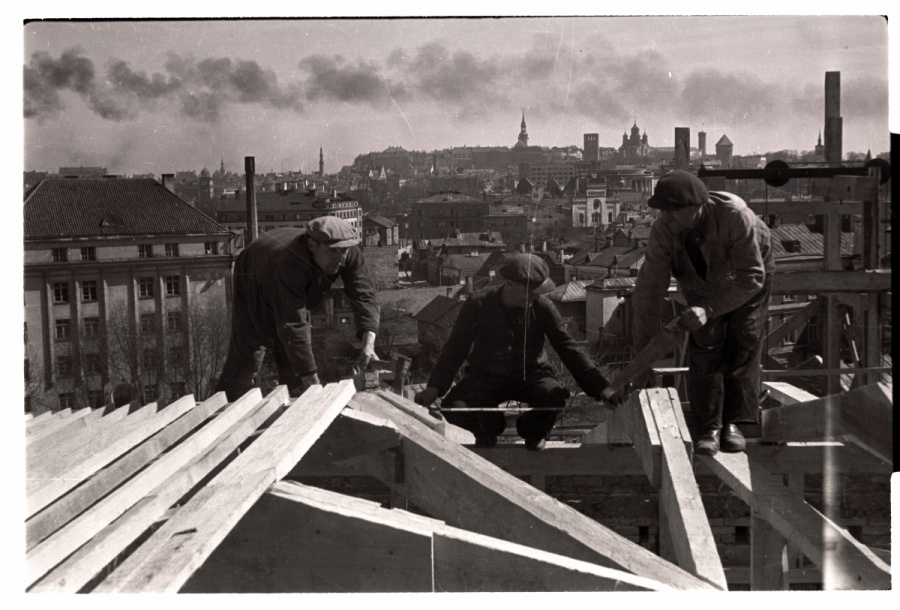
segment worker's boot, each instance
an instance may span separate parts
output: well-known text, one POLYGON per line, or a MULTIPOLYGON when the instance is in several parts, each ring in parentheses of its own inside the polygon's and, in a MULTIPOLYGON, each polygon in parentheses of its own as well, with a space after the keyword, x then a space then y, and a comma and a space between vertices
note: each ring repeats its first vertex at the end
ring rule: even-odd
POLYGON ((694 444, 694 453, 702 455, 714 455, 719 452, 721 431, 720 429, 711 429, 703 432, 694 444))
POLYGON ((744 452, 746 448, 746 441, 738 427, 734 423, 726 425, 721 434, 721 451, 731 453, 744 452))
POLYGON ((525 440, 525 445, 526 449, 533 451, 543 451, 546 446, 546 440, 543 438, 530 438, 525 440))

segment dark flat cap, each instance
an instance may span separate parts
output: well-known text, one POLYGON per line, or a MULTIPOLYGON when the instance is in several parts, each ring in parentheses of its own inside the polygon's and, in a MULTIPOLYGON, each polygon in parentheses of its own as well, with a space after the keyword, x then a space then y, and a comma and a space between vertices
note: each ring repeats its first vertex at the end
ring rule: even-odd
POLYGON ((310 238, 333 247, 348 247, 358 244, 359 240, 355 230, 350 223, 343 219, 331 216, 324 216, 310 221, 307 228, 307 233, 310 238))
POLYGON ((648 200, 648 205, 653 208, 669 211, 689 206, 700 205, 708 201, 709 197, 707 186, 698 177, 686 171, 676 170, 667 174, 658 180, 653 195, 648 200))
POLYGON ((500 275, 507 280, 522 284, 533 294, 539 295, 552 291, 557 285, 549 278, 550 273, 549 268, 543 259, 533 254, 517 254, 499 269, 500 275))

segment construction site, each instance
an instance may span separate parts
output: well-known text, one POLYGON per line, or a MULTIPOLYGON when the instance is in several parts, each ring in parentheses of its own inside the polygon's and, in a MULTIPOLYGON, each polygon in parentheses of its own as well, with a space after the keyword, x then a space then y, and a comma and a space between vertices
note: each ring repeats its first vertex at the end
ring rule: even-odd
POLYGON ((893 470, 892 371, 890 356, 890 168, 887 163, 841 164, 839 86, 826 76, 826 165, 794 167, 780 162, 755 170, 699 169, 711 190, 735 190, 743 180, 761 180, 772 186, 803 180, 806 198, 750 203, 761 217, 815 215, 823 239, 822 255, 812 262, 801 257, 778 266, 773 283, 773 301, 764 338, 760 424, 746 427, 747 452, 693 455, 691 406, 686 402, 682 346, 652 366, 652 383, 632 391, 617 409, 591 402, 558 422, 544 452, 526 452, 511 425, 495 448, 475 448, 473 434, 436 417, 412 399, 421 386, 409 385, 402 357, 391 370, 312 388, 293 399, 284 385, 265 395, 257 388, 230 403, 221 392, 200 403, 187 394, 165 405, 139 403, 26 415, 26 591, 44 592, 324 593, 333 592, 470 592, 890 590, 890 481, 893 470), (781 357, 785 340, 815 320, 821 320, 821 357, 815 366, 791 367, 781 357), (842 249, 842 226, 855 227, 856 246, 842 249))

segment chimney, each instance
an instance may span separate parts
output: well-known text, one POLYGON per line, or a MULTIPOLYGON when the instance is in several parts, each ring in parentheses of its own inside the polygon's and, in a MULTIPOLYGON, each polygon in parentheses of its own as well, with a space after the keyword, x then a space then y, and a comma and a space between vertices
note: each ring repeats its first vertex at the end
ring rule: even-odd
POLYGON ((466 278, 466 282, 467 292, 471 295, 474 291, 474 277, 470 275, 466 278))
POLYGON ((825 73, 825 127, 824 144, 826 161, 830 163, 840 163, 842 159, 842 119, 840 115, 840 72, 834 71, 825 73))
POLYGON ((257 209, 254 184, 255 174, 255 158, 248 155, 245 159, 246 190, 247 236, 245 246, 247 246, 258 237, 257 216, 257 209))
POLYGON ((331 195, 332 199, 336 199, 338 195, 338 192, 336 188, 333 188, 331 191, 331 195))
POLYGON ((448 286, 446 290, 446 295, 448 298, 451 297, 452 293, 452 286, 448 286))
POLYGON ((524 243, 520 243, 519 246, 519 252, 521 253, 525 253, 525 245, 524 243))
POLYGON ((169 191, 174 193, 174 174, 162 174, 161 177, 162 181, 162 185, 169 191))

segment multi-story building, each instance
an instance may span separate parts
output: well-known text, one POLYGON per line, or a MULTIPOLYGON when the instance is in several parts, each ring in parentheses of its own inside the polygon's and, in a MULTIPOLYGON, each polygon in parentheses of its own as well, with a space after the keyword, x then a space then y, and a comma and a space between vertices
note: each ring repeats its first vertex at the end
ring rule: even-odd
POLYGON ((38 411, 104 405, 114 393, 117 402, 135 399, 145 402, 193 392, 198 400, 211 390, 227 344, 234 234, 154 180, 147 179, 43 180, 24 196, 24 286, 26 409, 38 411))
POLYGON ((434 195, 412 203, 409 221, 409 238, 414 241, 443 238, 456 232, 480 232, 486 230, 485 219, 490 202, 453 192, 434 195))
MULTIPOLYGON (((358 201, 334 190, 326 192, 308 189, 304 190, 287 190, 271 193, 256 193, 257 229, 262 233, 278 227, 292 227, 305 228, 310 220, 327 215, 341 218, 349 222, 360 235, 362 231, 363 211, 358 201)), ((218 222, 236 233, 243 234, 247 226, 246 192, 243 192, 233 199, 219 200, 215 205, 214 216, 218 222)))

